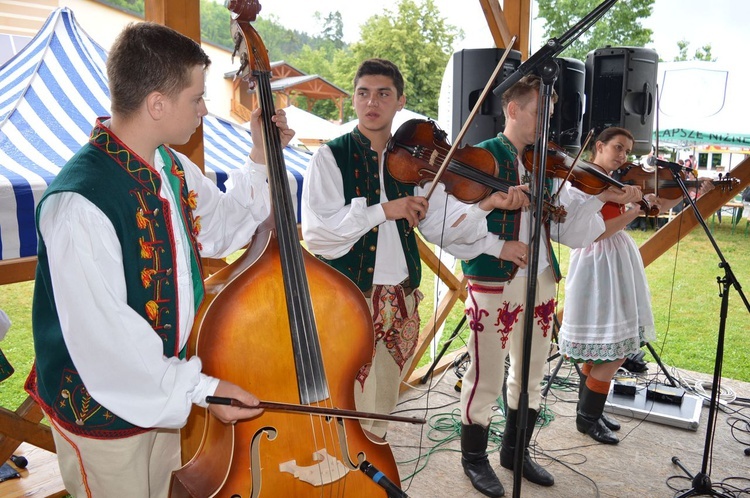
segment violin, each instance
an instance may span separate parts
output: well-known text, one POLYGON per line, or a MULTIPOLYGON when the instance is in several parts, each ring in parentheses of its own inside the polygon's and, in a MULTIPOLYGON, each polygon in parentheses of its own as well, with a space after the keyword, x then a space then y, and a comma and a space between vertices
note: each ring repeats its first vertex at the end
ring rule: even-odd
MULTIPOLYGON (((433 181, 451 147, 446 140, 447 135, 433 120, 411 119, 402 124, 387 143, 385 155, 385 164, 391 176, 402 183, 422 186, 429 181, 433 181)), ((497 178, 499 167, 492 153, 482 147, 464 146, 457 149, 439 180, 444 186, 446 191, 464 203, 477 203, 495 191, 507 193, 514 184, 497 178)), ((545 202, 544 211, 556 221, 564 221, 565 213, 564 208, 545 202)), ((533 201, 531 193, 525 192, 528 197, 533 201)))
MULTIPOLYGON (((682 190, 670 169, 658 166, 654 169, 647 169, 640 165, 627 163, 618 170, 621 183, 628 185, 634 185, 640 187, 644 194, 653 193, 664 199, 676 199, 683 196, 682 190)), ((710 181, 715 188, 719 188, 723 191, 732 190, 739 180, 728 176, 714 180, 685 180, 685 171, 680 171, 679 175, 687 188, 699 189, 704 181, 710 181)))
MULTIPOLYGON (((547 148, 546 176, 550 178, 559 178, 569 181, 576 188, 590 195, 598 195, 609 187, 624 188, 625 184, 613 178, 601 167, 593 163, 583 160, 575 161, 564 149, 550 141, 547 148)), ((534 146, 528 146, 525 150, 523 163, 528 171, 532 171, 534 162, 534 146)), ((652 206, 646 199, 641 199, 638 203, 645 214, 653 216, 658 215, 659 211, 658 206, 652 206)))

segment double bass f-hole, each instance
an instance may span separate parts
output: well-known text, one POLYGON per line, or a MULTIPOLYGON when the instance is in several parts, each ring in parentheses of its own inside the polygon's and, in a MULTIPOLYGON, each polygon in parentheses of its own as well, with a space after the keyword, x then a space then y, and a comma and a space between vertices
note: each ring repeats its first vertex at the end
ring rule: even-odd
POLYGON ((253 0, 230 0, 226 3, 232 14, 231 28, 241 66, 236 76, 245 80, 255 90, 261 110, 262 137, 252 137, 255 147, 264 146, 272 213, 259 229, 248 249, 235 261, 206 280, 206 296, 197 314, 187 354, 200 356, 206 374, 235 384, 270 403, 303 407, 299 410, 279 410, 268 405, 260 417, 225 425, 204 409, 194 409, 182 434, 184 466, 173 474, 170 497, 265 497, 288 496, 316 498, 321 496, 386 498, 384 491, 363 472, 351 472, 368 460, 394 483, 400 483, 397 466, 387 443, 369 438, 356 418, 346 418, 336 410, 354 411, 355 379, 361 367, 370 361, 374 337, 372 321, 365 298, 353 282, 303 249, 299 239, 293 201, 289 187, 279 131, 272 118, 275 114, 268 54, 257 32, 251 25, 261 6, 253 0))

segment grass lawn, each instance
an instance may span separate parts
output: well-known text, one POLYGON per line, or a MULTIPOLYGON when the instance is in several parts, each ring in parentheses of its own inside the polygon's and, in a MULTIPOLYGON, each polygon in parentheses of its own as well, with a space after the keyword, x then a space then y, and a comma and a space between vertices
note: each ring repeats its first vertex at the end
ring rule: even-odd
MULTIPOLYGON (((716 277, 724 277, 724 272, 718 265, 720 260, 704 231, 699 227, 647 268, 657 331, 657 341, 652 345, 666 365, 681 369, 713 374, 720 318, 720 287, 716 277)), ((31 301, 33 290, 33 281, 0 287, 0 308, 6 311, 13 322, 13 326, 0 346, 17 372, 0 384, 0 406, 13 410, 25 399, 23 384, 32 364, 34 354, 31 335, 31 301)), ((750 316, 736 289, 732 288, 729 294, 729 308, 726 321, 723 377, 750 382, 749 346, 750 316)), ((731 235, 730 224, 725 220, 723 224, 715 224, 713 233, 719 247, 741 285, 750 290, 750 236, 744 235, 745 221, 741 221, 737 231, 731 235)), ((421 307, 423 320, 432 315, 435 306, 433 298, 434 282, 428 269, 421 288, 426 297, 421 307)), ((459 302, 453 309, 436 350, 438 351, 461 319, 463 308, 459 302)), ((555 247, 565 276, 569 251, 565 246, 555 247)), ((629 232, 640 244, 656 232, 650 230, 629 232)), ((450 351, 463 346, 468 333, 466 327, 452 343, 450 351)), ((430 363, 432 359, 429 352, 420 360, 419 366, 430 363)), ((559 302, 564 304, 564 284, 559 289, 559 302)))
MULTIPOLYGON (((724 270, 718 267, 720 260, 703 229, 699 226, 679 243, 646 268, 650 287, 657 334, 657 340, 652 345, 665 364, 680 369, 713 374, 720 320, 720 287, 716 277, 724 277, 724 270)), ((729 306, 725 331, 723 377, 750 382, 750 366, 746 360, 750 355, 748 336, 750 332, 750 315, 736 289, 732 288, 729 293, 729 306)), ((750 286, 750 236, 744 236, 745 220, 741 221, 735 233, 731 235, 731 226, 725 218, 723 225, 715 222, 713 235, 724 257, 728 262, 748 299, 747 290, 750 286)), ((461 319, 462 307, 457 303, 447 321, 436 351, 440 350, 461 319)), ((434 293, 430 277, 423 280, 422 290, 426 298, 420 309, 423 319, 433 314, 435 304, 428 298, 434 293)), ((559 245, 554 248, 561 265, 563 276, 568 272, 569 248, 559 245)), ((465 327, 447 350, 452 351, 464 346, 469 331, 465 327)), ((628 232, 640 245, 657 232, 635 230, 628 232)), ((564 279, 558 289, 558 307, 564 306, 564 279)), ((427 352, 418 365, 424 365, 433 361, 427 352)), ((646 360, 654 361, 647 350, 646 360)))

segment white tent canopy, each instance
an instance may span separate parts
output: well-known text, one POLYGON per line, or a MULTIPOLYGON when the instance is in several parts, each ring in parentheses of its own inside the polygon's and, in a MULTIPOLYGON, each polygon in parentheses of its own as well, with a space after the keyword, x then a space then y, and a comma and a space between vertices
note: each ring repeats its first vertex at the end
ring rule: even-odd
POLYGON ((307 140, 316 140, 327 141, 340 135, 339 126, 324 119, 316 115, 299 108, 293 105, 289 105, 288 107, 284 108, 289 126, 295 131, 295 138, 302 141, 307 140))
POLYGON ((747 125, 750 106, 747 96, 747 85, 750 80, 750 68, 740 63, 726 65, 715 62, 695 61, 659 63, 657 82, 659 87, 658 112, 654 126, 654 135, 658 132, 659 142, 683 146, 690 146, 699 144, 724 145, 739 147, 750 147, 750 126, 747 125))
MULTIPOLYGON (((69 8, 54 10, 45 24, 26 47, 0 67, 0 259, 5 260, 36 255, 37 242, 34 217, 35 208, 48 186, 69 158, 87 141, 96 117, 109 115, 110 103, 105 64, 107 53, 80 28, 69 8)), ((205 173, 222 188, 228 172, 242 165, 252 145, 249 130, 209 113, 203 120, 205 173)), ((297 178, 297 198, 301 193, 301 183, 311 155, 286 147, 284 151, 286 168, 297 178)))

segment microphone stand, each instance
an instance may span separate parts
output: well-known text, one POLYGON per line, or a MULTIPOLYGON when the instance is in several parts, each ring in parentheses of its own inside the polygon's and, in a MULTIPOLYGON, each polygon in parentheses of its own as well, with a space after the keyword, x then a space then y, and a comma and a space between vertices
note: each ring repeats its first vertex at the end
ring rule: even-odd
POLYGON ((532 180, 532 194, 534 201, 531 221, 529 225, 529 264, 527 271, 526 304, 524 312, 524 328, 523 353, 516 436, 514 462, 514 478, 513 497, 520 497, 524 458, 526 447, 526 436, 529 406, 528 386, 530 373, 530 363, 537 287, 540 243, 544 235, 543 216, 544 187, 546 178, 546 165, 549 136, 549 120, 553 87, 559 69, 554 59, 548 59, 538 70, 542 83, 540 90, 537 117, 537 127, 533 170, 535 174, 532 180))
POLYGON ((530 233, 530 260, 527 269, 527 289, 524 328, 523 361, 520 388, 514 463, 514 481, 513 498, 520 498, 523 463, 526 446, 526 431, 528 416, 528 387, 534 315, 534 307, 537 285, 538 259, 543 216, 543 192, 546 173, 547 146, 549 138, 549 121, 553 85, 559 70, 554 58, 594 24, 615 4, 617 0, 604 0, 601 4, 562 35, 560 39, 552 38, 493 90, 494 95, 500 95, 525 75, 535 71, 542 77, 542 86, 540 90, 535 148, 535 162, 539 157, 539 164, 534 163, 536 176, 532 181, 532 195, 534 195, 533 216, 529 229, 530 233))
POLYGON ((742 291, 741 286, 735 276, 728 261, 724 257, 704 219, 697 208, 694 200, 689 196, 687 188, 680 174, 681 167, 677 164, 668 166, 681 190, 685 199, 689 201, 696 218, 702 227, 720 260, 718 266, 724 270, 724 276, 716 278, 721 287, 720 295, 721 299, 719 328, 713 377, 713 385, 710 398, 708 417, 701 470, 694 476, 684 467, 676 456, 672 456, 672 462, 683 470, 692 481, 692 488, 677 497, 681 498, 698 495, 705 495, 729 498, 732 497, 713 489, 710 477, 708 473, 708 465, 713 444, 713 437, 716 425, 716 413, 718 406, 718 394, 720 387, 723 362, 724 342, 730 287, 734 287, 740 296, 746 308, 750 313, 750 304, 742 291))
POLYGON ((531 56, 516 69, 516 71, 507 77, 493 90, 493 94, 499 96, 507 89, 518 81, 524 76, 529 74, 537 68, 543 66, 547 61, 551 60, 559 54, 592 26, 615 4, 617 0, 605 0, 597 7, 557 39, 552 38, 541 48, 531 56))
POLYGON ((419 382, 422 384, 426 384, 431 377, 435 369, 455 338, 458 336, 467 319, 467 315, 464 313, 461 319, 454 329, 451 335, 445 343, 437 356, 436 356, 428 370, 419 382))

